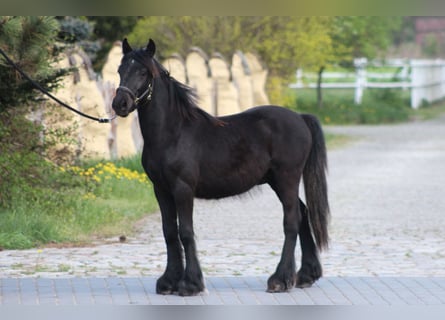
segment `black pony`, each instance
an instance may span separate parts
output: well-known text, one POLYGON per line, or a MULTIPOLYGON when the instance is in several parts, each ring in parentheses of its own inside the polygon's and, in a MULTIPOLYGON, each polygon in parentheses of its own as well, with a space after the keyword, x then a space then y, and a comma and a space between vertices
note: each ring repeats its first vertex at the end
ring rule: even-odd
POLYGON ((203 276, 197 256, 193 226, 193 207, 194 197, 209 199, 221 198, 246 192, 256 185, 267 183, 276 193, 283 206, 285 239, 281 259, 274 274, 269 278, 267 292, 287 291, 294 287, 307 287, 321 277, 322 270, 317 251, 328 246, 327 228, 329 213, 325 172, 327 164, 324 137, 318 120, 312 115, 298 114, 281 107, 273 106, 256 107, 239 114, 216 118, 197 107, 195 94, 192 89, 177 81, 154 59, 155 43, 150 39, 145 49, 133 50, 125 39, 123 43, 123 57, 119 68, 120 82, 112 106, 119 116, 125 117, 137 108, 144 143, 142 164, 153 185, 162 215, 163 232, 167 249, 167 264, 165 272, 157 281, 156 292, 162 294, 196 295, 204 290, 203 276), (297 274, 294 253, 298 234, 300 238, 302 253, 301 267, 297 274), (299 198, 299 183, 303 176, 307 208, 299 198))

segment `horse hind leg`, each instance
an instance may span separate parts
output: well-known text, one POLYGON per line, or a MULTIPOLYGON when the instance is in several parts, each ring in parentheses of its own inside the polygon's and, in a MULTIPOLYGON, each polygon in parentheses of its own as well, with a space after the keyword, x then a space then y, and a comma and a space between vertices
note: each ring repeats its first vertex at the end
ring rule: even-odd
POLYGON ((284 215, 283 223, 285 238, 280 261, 276 269, 275 273, 270 276, 267 283, 267 292, 284 292, 292 289, 297 283, 297 277, 295 259, 295 250, 297 238, 301 221, 301 217, 300 208, 298 204, 298 184, 294 183, 300 179, 292 179, 293 183, 285 183, 289 178, 288 176, 287 179, 283 179, 279 184, 275 183, 269 183, 274 190, 282 203, 284 215))
POLYGON ((322 276, 322 267, 319 258, 319 254, 313 238, 311 232, 309 223, 308 210, 304 203, 300 199, 299 201, 300 211, 302 215, 302 219, 299 232, 302 255, 301 266, 297 274, 297 280, 296 287, 301 288, 309 287, 317 280, 322 276))

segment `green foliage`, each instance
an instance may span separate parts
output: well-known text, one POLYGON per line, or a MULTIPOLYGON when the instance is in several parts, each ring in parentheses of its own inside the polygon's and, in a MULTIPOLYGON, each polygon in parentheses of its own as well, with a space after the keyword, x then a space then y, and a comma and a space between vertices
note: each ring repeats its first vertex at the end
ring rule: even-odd
POLYGON ((319 63, 331 46, 331 40, 328 34, 331 17, 274 17, 270 16, 258 17, 225 16, 211 17, 191 17, 187 16, 177 17, 150 17, 139 20, 129 37, 129 41, 136 46, 142 46, 146 45, 148 38, 153 38, 158 45, 160 58, 164 58, 175 52, 186 55, 191 46, 198 46, 210 54, 216 51, 220 52, 227 58, 231 58, 232 54, 237 50, 257 52, 264 61, 272 74, 287 78, 293 75, 297 66, 311 66, 319 63))
POLYGON ((334 43, 340 43, 351 50, 353 57, 366 57, 370 59, 375 58, 379 53, 383 53, 393 42, 393 34, 402 27, 403 17, 360 16, 340 16, 334 18, 334 22, 330 33, 334 43))
POLYGON ((46 146, 40 139, 40 133, 42 129, 26 119, 20 109, 12 109, 3 113, 0 119, 0 248, 21 249, 51 242, 78 241, 87 239, 92 235, 104 236, 130 232, 134 221, 141 218, 143 214, 153 211, 156 207, 152 188, 145 175, 132 169, 126 169, 125 165, 136 167, 141 164, 139 158, 122 159, 116 165, 102 162, 86 164, 74 171, 72 167, 60 168, 45 159, 46 146))
MULTIPOLYGON (((23 70, 43 86, 47 86, 50 89, 57 85, 57 79, 64 73, 59 70, 55 70, 50 66, 54 59, 53 55, 55 39, 56 39, 59 25, 55 19, 50 17, 21 17, 0 17, 0 46, 23 70)), ((33 100, 39 94, 27 80, 21 78, 15 70, 0 56, 0 113, 4 111, 8 108, 22 106, 33 100)))
POLYGON ((218 51, 229 59, 236 50, 251 51, 259 55, 269 70, 268 90, 272 103, 281 103, 283 99, 282 90, 293 79, 296 68, 302 68, 319 72, 321 68, 340 63, 351 66, 353 57, 362 56, 372 58, 386 49, 393 40, 393 34, 402 24, 402 17, 328 17, 324 16, 308 17, 273 16, 251 17, 229 16, 207 17, 186 16, 178 17, 163 17, 150 17, 138 20, 133 32, 128 37, 131 44, 141 47, 146 45, 148 38, 153 38, 158 45, 158 56, 162 59, 175 52, 181 53, 184 57, 191 46, 199 46, 209 54, 218 51))
POLYGON ((374 124, 400 122, 408 120, 412 113, 409 104, 409 97, 405 96, 402 90, 390 89, 377 89, 373 90, 369 89, 364 94, 362 105, 356 105, 353 100, 354 93, 353 90, 325 90, 324 106, 320 109, 317 105, 316 98, 313 90, 303 90, 293 91, 288 93, 288 107, 300 113, 311 113, 317 115, 324 124, 374 124))
POLYGON ((437 57, 440 53, 441 52, 437 37, 434 35, 426 35, 424 41, 423 52, 429 57, 437 57))
POLYGON ((88 21, 94 24, 94 34, 97 39, 104 39, 112 43, 117 40, 122 40, 122 38, 132 31, 132 30, 139 18, 134 16, 88 16, 88 21))
POLYGON ((139 17, 129 16, 87 16, 88 21, 94 26, 93 39, 94 40, 102 45, 96 53, 96 57, 93 62, 94 69, 99 72, 103 67, 107 56, 115 41, 121 40, 131 32, 139 17))
POLYGON ((91 60, 95 59, 98 51, 100 51, 101 47, 101 42, 93 39, 94 25, 93 23, 89 21, 84 17, 78 17, 66 16, 64 17, 59 17, 58 19, 60 26, 60 30, 58 34, 58 38, 63 42, 72 46, 76 45, 80 47, 87 53, 91 60))
POLYGON ((92 33, 94 28, 92 24, 86 20, 75 17, 69 16, 65 16, 59 20, 60 25, 59 38, 66 42, 71 43, 82 41, 89 39, 92 33))

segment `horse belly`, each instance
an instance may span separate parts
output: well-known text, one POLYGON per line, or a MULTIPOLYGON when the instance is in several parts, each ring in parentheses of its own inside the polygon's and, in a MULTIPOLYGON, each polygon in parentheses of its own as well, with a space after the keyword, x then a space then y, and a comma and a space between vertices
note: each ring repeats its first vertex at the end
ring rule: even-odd
POLYGON ((198 186, 194 195, 198 198, 205 199, 218 199, 232 196, 240 194, 246 192, 257 184, 253 184, 248 186, 245 185, 241 186, 236 184, 230 185, 217 185, 213 185, 203 186, 198 186))
POLYGON ((210 199, 217 199, 237 195, 246 192, 255 186, 264 183, 264 179, 267 170, 263 169, 263 166, 258 166, 258 164, 254 170, 234 170, 230 173, 226 172, 219 172, 215 175, 208 175, 205 177, 201 174, 201 178, 196 187, 195 191, 195 195, 197 198, 210 199))

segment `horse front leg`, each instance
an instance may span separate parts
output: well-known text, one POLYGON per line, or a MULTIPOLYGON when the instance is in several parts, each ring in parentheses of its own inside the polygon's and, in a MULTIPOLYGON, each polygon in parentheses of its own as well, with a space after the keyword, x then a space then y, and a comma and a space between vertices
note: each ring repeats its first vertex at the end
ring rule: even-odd
POLYGON ((163 233, 167 249, 167 266, 163 275, 157 280, 156 291, 159 294, 172 294, 178 291, 178 285, 184 274, 184 267, 181 243, 180 243, 178 230, 177 217, 177 211, 173 196, 169 193, 155 186, 155 194, 161 209, 163 233))
POLYGON ((179 283, 178 290, 179 295, 186 296, 196 295, 205 290, 203 276, 197 255, 196 244, 194 235, 193 220, 193 202, 194 196, 191 188, 187 185, 184 184, 177 186, 175 194, 175 199, 178 212, 179 222, 179 234, 184 249, 186 265, 184 275, 179 283))

